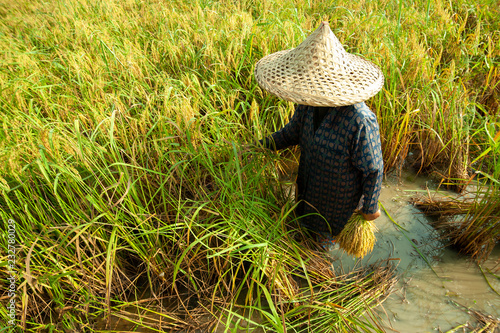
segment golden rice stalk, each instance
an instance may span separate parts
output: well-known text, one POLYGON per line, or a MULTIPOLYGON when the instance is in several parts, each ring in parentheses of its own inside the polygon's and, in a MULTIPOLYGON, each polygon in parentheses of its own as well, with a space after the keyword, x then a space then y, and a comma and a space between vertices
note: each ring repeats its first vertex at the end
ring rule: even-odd
POLYGON ((365 220, 359 212, 355 212, 349 220, 344 228, 338 236, 337 235, 336 241, 343 250, 348 254, 360 258, 364 257, 367 253, 371 252, 376 241, 374 233, 376 229, 375 224, 371 221, 365 220))
POLYGON ((265 266, 264 271, 274 285, 281 297, 289 301, 294 301, 297 297, 299 293, 299 286, 297 282, 293 278, 287 269, 283 269, 284 263, 279 261, 277 257, 277 253, 267 250, 267 256, 270 260, 265 266))

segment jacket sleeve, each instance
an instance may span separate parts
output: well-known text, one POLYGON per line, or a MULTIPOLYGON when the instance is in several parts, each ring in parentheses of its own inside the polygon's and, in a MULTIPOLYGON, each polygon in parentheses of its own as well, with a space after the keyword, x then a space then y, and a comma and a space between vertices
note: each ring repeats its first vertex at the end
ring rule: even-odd
POLYGON ((378 123, 374 114, 361 121, 360 126, 354 141, 353 148, 352 162, 357 169, 361 171, 362 175, 363 183, 362 191, 363 195, 363 204, 361 211, 366 214, 372 214, 378 211, 378 200, 380 195, 383 176, 383 161, 378 123))
POLYGON ((303 114, 307 111, 307 107, 302 105, 298 105, 295 109, 295 111, 292 117, 288 123, 280 130, 275 132, 269 136, 258 141, 265 147, 272 150, 279 150, 287 148, 287 147, 299 144, 300 140, 300 135, 302 127, 303 114))

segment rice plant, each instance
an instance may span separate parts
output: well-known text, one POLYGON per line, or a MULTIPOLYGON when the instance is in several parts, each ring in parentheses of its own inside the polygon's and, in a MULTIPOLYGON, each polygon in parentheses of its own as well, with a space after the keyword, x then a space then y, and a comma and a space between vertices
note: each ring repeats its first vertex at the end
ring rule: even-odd
POLYGON ((477 179, 473 184, 476 188, 475 192, 467 192, 455 198, 447 197, 439 199, 433 198, 417 198, 413 200, 414 204, 428 215, 436 217, 435 226, 443 232, 443 237, 450 245, 454 245, 459 251, 471 256, 478 261, 485 261, 493 249, 500 240, 500 217, 499 184, 498 178, 500 174, 497 163, 500 146, 498 139, 500 137, 496 130, 496 125, 486 124, 483 129, 478 131, 476 135, 484 135, 490 139, 482 154, 484 156, 488 155, 488 159, 483 160, 481 155, 471 163, 477 168, 475 174, 477 179))
POLYGON ((236 145, 221 145, 192 140, 190 134, 167 146, 156 171, 125 162, 128 156, 122 156, 113 139, 113 123, 107 133, 90 135, 98 141, 104 141, 109 134, 107 145, 109 155, 102 155, 103 147, 98 144, 89 145, 90 138, 76 137, 74 144, 88 147, 92 153, 81 158, 89 168, 73 174, 68 167, 38 158, 31 169, 34 175, 19 184, 17 189, 3 195, 3 217, 15 220, 20 225, 21 256, 27 258, 18 268, 25 274, 22 309, 26 312, 20 325, 25 331, 46 328, 64 329, 75 327, 95 329, 95 321, 102 317, 110 323, 116 316, 132 322, 139 319, 124 309, 133 306, 144 315, 139 316, 142 327, 175 330, 190 328, 211 327, 220 323, 232 328, 244 312, 258 314, 261 320, 249 326, 271 329, 283 325, 283 329, 302 331, 316 327, 373 327, 369 322, 358 317, 388 295, 395 281, 390 269, 382 267, 366 271, 353 272, 351 277, 336 275, 326 255, 317 253, 313 243, 299 243, 298 228, 293 226, 293 204, 274 173, 277 157, 247 152, 239 155, 236 145), (150 307, 143 307, 135 299, 140 288, 144 283, 153 295, 150 307), (342 308, 330 315, 330 301, 342 308), (301 279, 306 282, 305 288, 298 285, 301 279), (158 313, 150 318, 148 312, 158 313), (306 317, 311 323, 305 326, 306 317), (29 200, 34 197, 45 200, 29 200))
POLYGON ((356 257, 362 258, 368 253, 372 251, 376 241, 375 233, 376 227, 373 221, 365 220, 361 213, 355 212, 339 235, 337 236, 336 241, 345 252, 356 257))
MULTIPOLYGON (((369 268, 344 276, 332 271, 330 263, 297 231, 293 197, 282 185, 283 178, 291 178, 299 151, 292 149, 276 154, 241 148, 283 126, 293 111, 293 106, 261 91, 252 77, 253 66, 262 56, 298 45, 323 19, 328 21, 349 52, 360 54, 382 67, 386 80, 385 89, 369 102, 380 123, 386 172, 408 165, 441 174, 442 182, 461 189, 471 160, 483 163, 485 174, 490 173, 492 155, 486 151, 487 134, 477 129, 498 115, 498 7, 486 0, 471 4, 465 1, 424 1, 408 7, 399 2, 250 1, 115 1, 63 0, 50 2, 1 0, 0 9, 0 175, 2 228, 10 218, 18 225, 19 328, 29 330, 100 329, 118 317, 139 326, 172 331, 221 325, 230 330, 310 331, 347 330, 382 331, 369 311, 389 293, 394 282, 390 267, 369 268)), ((7 257, 6 236, 2 234, 0 271, 2 291, 8 274, 4 262, 7 257)), ((0 307, 1 320, 8 318, 4 307, 0 307)), ((492 214, 495 208, 484 208, 481 214, 492 214)))

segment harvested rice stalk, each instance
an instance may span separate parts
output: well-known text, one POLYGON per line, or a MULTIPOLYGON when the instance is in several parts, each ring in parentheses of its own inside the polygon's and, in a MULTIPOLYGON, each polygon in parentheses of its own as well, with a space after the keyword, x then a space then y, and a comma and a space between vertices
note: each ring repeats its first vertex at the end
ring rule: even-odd
POLYGON ((269 277, 271 282, 277 290, 281 297, 288 301, 292 301, 296 299, 299 292, 299 288, 298 284, 288 272, 290 271, 283 268, 284 263, 279 261, 277 253, 267 250, 267 256, 270 260, 266 264, 264 270, 265 274, 269 277))
POLYGON ((349 220, 344 228, 338 236, 336 240, 340 247, 348 254, 353 255, 359 258, 363 257, 372 250, 376 240, 374 233, 376 229, 375 224, 371 221, 365 220, 359 212, 355 212, 349 220))

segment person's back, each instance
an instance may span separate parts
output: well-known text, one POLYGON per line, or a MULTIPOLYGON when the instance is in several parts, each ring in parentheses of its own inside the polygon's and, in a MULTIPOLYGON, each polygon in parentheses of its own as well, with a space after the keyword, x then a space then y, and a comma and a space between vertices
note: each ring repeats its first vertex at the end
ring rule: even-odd
POLYGON ((294 145, 300 145, 301 151, 297 180, 299 201, 297 212, 301 217, 301 224, 306 228, 324 235, 338 235, 359 204, 360 213, 367 219, 372 220, 379 216, 378 201, 383 173, 383 164, 378 123, 375 115, 363 102, 380 90, 384 81, 382 73, 378 67, 361 58, 346 52, 325 21, 319 28, 295 49, 278 52, 265 57, 258 62, 255 69, 255 75, 260 86, 279 97, 299 104, 288 124, 278 131, 260 141, 267 148, 279 150, 294 145))

